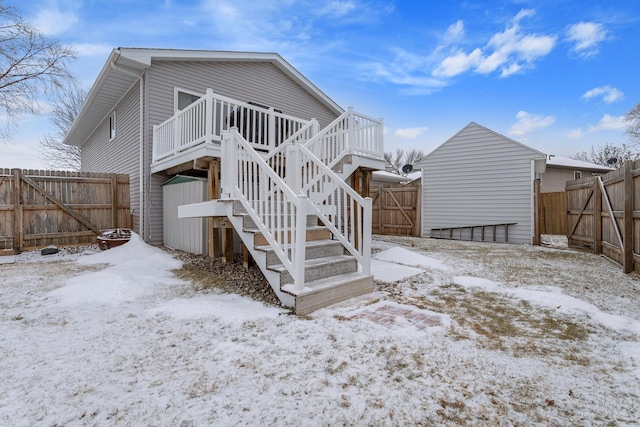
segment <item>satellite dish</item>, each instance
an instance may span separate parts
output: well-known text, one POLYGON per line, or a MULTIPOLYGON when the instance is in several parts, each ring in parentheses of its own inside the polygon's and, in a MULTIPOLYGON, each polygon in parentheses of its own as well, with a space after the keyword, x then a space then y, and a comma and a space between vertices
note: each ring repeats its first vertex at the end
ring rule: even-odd
POLYGON ((612 158, 611 158, 607 160, 607 164, 612 165, 616 164, 618 161, 619 160, 615 157, 614 157, 612 158))
POLYGON ((404 174, 406 174, 410 173, 413 169, 413 165, 409 164, 405 164, 401 169, 404 174))

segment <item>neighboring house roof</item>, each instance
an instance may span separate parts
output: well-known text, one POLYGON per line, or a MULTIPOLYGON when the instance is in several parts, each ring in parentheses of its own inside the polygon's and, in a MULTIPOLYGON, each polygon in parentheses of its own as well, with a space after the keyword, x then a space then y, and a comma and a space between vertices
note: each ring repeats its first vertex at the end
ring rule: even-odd
POLYGON ((373 171, 373 180, 380 182, 389 183, 408 183, 421 178, 422 175, 422 171, 415 171, 410 173, 405 176, 396 174, 391 172, 383 171, 373 171))
MULTIPOLYGON (((463 128, 454 135, 441 144, 431 152, 424 157, 420 162, 416 163, 415 167, 424 167, 429 159, 429 157, 436 153, 439 149, 450 141, 456 138, 460 134, 470 127, 478 127, 497 136, 498 137, 517 145, 522 147, 529 151, 532 159, 539 160, 546 160, 547 156, 546 154, 496 132, 490 129, 480 125, 474 122, 471 122, 463 128)), ((541 170, 536 170, 543 172, 544 168, 541 170)))
POLYGON ((310 81, 294 68, 277 53, 240 52, 222 51, 136 48, 114 48, 111 53, 87 96, 86 100, 63 142, 66 144, 80 146, 91 134, 150 65, 152 61, 164 60, 177 61, 229 61, 252 62, 266 62, 271 63, 288 76, 328 108, 337 114, 341 114, 344 110, 310 81))
POLYGON ((597 171, 608 172, 614 170, 614 169, 610 167, 574 159, 552 155, 548 155, 547 166, 565 169, 586 170, 593 171, 597 171))

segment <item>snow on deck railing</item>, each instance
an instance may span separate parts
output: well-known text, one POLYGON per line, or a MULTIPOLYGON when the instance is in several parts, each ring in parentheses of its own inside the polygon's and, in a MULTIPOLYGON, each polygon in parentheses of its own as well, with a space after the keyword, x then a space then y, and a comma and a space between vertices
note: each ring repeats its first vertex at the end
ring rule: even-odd
POLYGON ((270 151, 282 143, 306 125, 308 121, 284 114, 272 108, 256 104, 242 102, 213 93, 212 89, 207 89, 206 95, 178 112, 161 124, 154 126, 153 131, 153 163, 166 159, 190 148, 206 142, 221 142, 223 134, 230 131, 231 127, 236 127, 245 140, 255 148, 261 150, 270 151))

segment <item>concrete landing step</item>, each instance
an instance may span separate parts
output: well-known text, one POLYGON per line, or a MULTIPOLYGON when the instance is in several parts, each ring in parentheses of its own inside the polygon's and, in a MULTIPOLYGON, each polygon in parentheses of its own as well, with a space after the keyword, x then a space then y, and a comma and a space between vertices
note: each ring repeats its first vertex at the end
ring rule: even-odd
POLYGON ((305 287, 299 291, 295 290, 293 284, 288 284, 282 287, 282 291, 294 295, 295 299, 295 313, 299 315, 307 314, 324 307, 364 294, 372 292, 374 288, 372 275, 365 275, 359 272, 350 273, 322 279, 305 283, 305 287))

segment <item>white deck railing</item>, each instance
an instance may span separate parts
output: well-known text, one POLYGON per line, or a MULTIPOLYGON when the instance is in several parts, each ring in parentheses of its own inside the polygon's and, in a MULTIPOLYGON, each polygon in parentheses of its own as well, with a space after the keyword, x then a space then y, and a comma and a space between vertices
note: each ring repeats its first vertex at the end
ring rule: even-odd
POLYGON ((223 193, 232 199, 239 200, 293 279, 295 288, 299 290, 304 288, 307 199, 304 195, 296 194, 243 137, 236 128, 232 128, 224 137, 222 143, 223 168, 222 183, 223 193))
MULTIPOLYGON (((359 195, 326 165, 302 144, 290 141, 279 146, 265 159, 233 128, 223 139, 222 145, 223 167, 222 183, 223 191, 230 199, 239 200, 293 279, 295 290, 304 288, 306 228, 306 214, 316 215, 329 230, 356 259, 365 275, 371 272, 371 244, 372 200, 359 195)), ((301 130, 301 134, 310 131, 306 128, 301 130)))
POLYGON ((153 128, 153 163, 169 158, 190 148, 205 143, 220 143, 224 134, 230 131, 231 127, 236 127, 243 138, 256 149, 270 151, 282 143, 308 123, 308 121, 284 114, 268 107, 242 102, 213 93, 212 89, 207 89, 206 95, 177 113, 167 120, 153 128))
POLYGON ((336 164, 347 154, 357 154, 375 158, 382 159, 384 154, 383 141, 383 125, 382 120, 377 120, 355 112, 350 108, 306 143, 306 147, 318 158, 331 169, 336 164))

